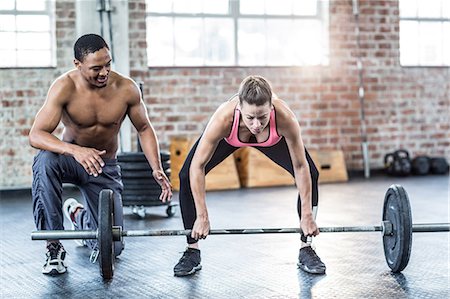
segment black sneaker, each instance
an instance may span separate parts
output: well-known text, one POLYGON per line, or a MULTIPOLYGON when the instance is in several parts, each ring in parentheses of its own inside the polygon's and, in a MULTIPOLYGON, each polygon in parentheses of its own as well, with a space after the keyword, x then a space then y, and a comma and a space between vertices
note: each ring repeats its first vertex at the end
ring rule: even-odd
POLYGON ((192 248, 187 248, 183 255, 175 266, 174 269, 174 275, 177 276, 185 276, 193 274, 202 268, 201 263, 200 250, 192 248))
POLYGON ((315 252, 311 247, 311 246, 300 248, 298 262, 297 264, 299 268, 306 272, 313 274, 325 274, 326 268, 325 264, 324 264, 315 252))
POLYGON ((46 262, 43 267, 42 273, 48 275, 57 275, 65 273, 67 267, 64 263, 65 255, 66 257, 66 252, 64 248, 61 243, 57 242, 52 242, 47 244, 47 250, 48 250, 46 254, 47 258, 46 262))

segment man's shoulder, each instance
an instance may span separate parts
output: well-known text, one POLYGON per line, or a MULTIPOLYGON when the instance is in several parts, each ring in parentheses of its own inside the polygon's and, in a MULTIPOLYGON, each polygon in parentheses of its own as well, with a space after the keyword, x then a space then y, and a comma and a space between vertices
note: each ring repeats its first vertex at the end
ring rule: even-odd
POLYGON ((75 82, 76 78, 75 77, 76 73, 75 70, 70 70, 65 73, 61 74, 53 83, 51 89, 55 92, 72 92, 75 88, 75 82))

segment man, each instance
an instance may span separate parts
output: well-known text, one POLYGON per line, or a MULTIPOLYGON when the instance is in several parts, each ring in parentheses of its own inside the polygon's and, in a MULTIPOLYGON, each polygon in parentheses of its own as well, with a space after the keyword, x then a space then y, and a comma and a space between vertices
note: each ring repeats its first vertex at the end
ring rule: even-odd
POLYGON ((255 147, 279 165, 292 174, 299 192, 298 203, 298 213, 300 220, 300 226, 303 233, 301 237, 302 243, 299 253, 298 266, 304 271, 315 274, 325 274, 326 267, 307 241, 306 237, 319 235, 319 231, 314 218, 313 208, 317 207, 318 201, 318 172, 303 144, 299 123, 294 114, 288 107, 285 102, 275 97, 267 80, 259 76, 249 76, 242 81, 239 89, 239 93, 220 106, 212 116, 203 134, 190 151, 180 172, 180 188, 179 197, 183 221, 185 229, 192 229, 191 236, 187 237, 188 247, 174 269, 175 276, 184 276, 192 274, 201 269, 201 262, 198 240, 206 238, 209 232, 210 228, 205 198, 205 175, 213 168, 240 147, 247 146, 255 147))
MULTIPOLYGON (((153 171, 153 176, 163 190, 159 198, 164 202, 171 199, 172 193, 169 181, 162 169, 158 141, 150 121, 138 87, 131 79, 111 70, 111 55, 107 44, 102 37, 94 34, 89 34, 79 37, 74 46, 75 68, 57 78, 50 88, 45 103, 37 114, 29 135, 30 146, 40 149, 34 160, 32 194, 35 225, 38 230, 63 230, 63 213, 69 218, 74 229, 96 230, 98 222, 98 195, 102 189, 113 189, 114 196, 115 225, 123 225, 123 216, 121 194, 123 187, 120 170, 116 160, 116 153, 118 149, 118 136, 121 124, 127 115, 130 118, 139 135, 143 151, 153 171), (69 199, 62 206, 62 183, 71 183, 78 186, 86 203, 85 207, 74 199, 69 199), (64 126, 62 140, 52 134, 61 120, 64 126)), ((54 275, 65 273, 67 267, 64 262, 66 252, 59 240, 48 240, 47 245, 47 259, 42 271, 46 274, 54 275)), ((83 243, 93 250, 93 261, 97 252, 97 241, 87 240, 83 243)), ((124 245, 120 242, 115 242, 115 256, 121 253, 124 245)))

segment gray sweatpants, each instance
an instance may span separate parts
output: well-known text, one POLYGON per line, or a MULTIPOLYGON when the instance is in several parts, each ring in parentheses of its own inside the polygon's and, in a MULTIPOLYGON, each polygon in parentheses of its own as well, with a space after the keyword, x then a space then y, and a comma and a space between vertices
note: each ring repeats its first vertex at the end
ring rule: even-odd
MULTIPOLYGON (((63 190, 62 183, 71 183, 77 186, 80 190, 85 200, 84 209, 78 214, 75 220, 77 225, 76 229, 85 230, 96 230, 98 226, 98 201, 99 194, 102 189, 111 189, 114 193, 114 225, 123 226, 123 209, 121 196, 123 189, 123 185, 121 179, 121 172, 116 159, 104 159, 105 165, 102 169, 102 173, 95 177, 88 174, 85 170, 73 157, 62 155, 47 151, 42 150, 34 157, 33 170, 33 180, 32 189, 33 211, 35 223, 38 230, 63 230, 62 193, 63 190)), ((118 256, 124 248, 123 242, 115 242, 115 255, 118 256)), ((86 240, 87 245, 92 249, 97 249, 97 240, 86 240)))

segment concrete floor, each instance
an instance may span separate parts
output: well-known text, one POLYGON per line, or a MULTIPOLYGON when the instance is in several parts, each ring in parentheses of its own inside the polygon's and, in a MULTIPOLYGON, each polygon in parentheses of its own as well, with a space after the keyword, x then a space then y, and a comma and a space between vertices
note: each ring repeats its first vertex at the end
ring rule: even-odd
MULTIPOLYGON (((317 276, 304 273, 296 268, 299 245, 298 236, 293 234, 212 236, 201 242, 203 269, 192 277, 178 278, 173 276, 172 269, 185 247, 184 237, 126 238, 126 249, 117 261, 113 281, 105 282, 101 279, 97 264, 88 263, 89 251, 69 240, 63 242, 67 252, 68 273, 58 277, 49 277, 40 273, 45 259, 44 241, 30 241, 30 233, 34 228, 29 192, 2 193, 0 204, 0 227, 1 231, 0 250, 0 298, 7 298, 374 298, 450 298, 449 261, 449 233, 414 233, 410 263, 400 275, 391 273, 385 262, 380 233, 322 233, 314 242, 317 252, 327 266, 327 275, 317 276)), ((382 205, 386 189, 393 183, 402 184, 409 193, 414 223, 449 222, 449 176, 428 176, 424 177, 396 178, 376 177, 370 180, 354 179, 348 183, 320 185, 318 226, 380 225, 382 205)), ((243 189, 233 191, 209 192, 207 201, 212 228, 296 227, 298 223, 296 212, 296 191, 294 187, 243 189)), ((143 220, 132 214, 130 208, 125 209, 125 229, 183 229, 179 210, 173 218, 167 218, 164 206, 147 208, 147 216, 143 220)), ((74 195, 70 189, 65 196, 74 195)))

